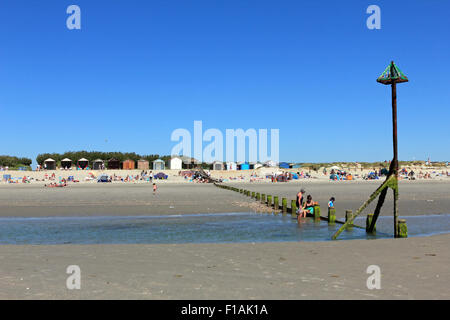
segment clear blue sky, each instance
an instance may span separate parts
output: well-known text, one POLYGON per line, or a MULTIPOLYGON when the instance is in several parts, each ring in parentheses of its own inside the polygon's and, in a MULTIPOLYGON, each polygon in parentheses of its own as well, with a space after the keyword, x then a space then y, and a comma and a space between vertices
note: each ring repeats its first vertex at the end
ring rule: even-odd
POLYGON ((378 161, 392 158, 390 87, 379 84, 375 81, 392 59, 410 79, 409 83, 398 85, 399 160, 426 159, 449 160, 450 117, 450 1, 440 0, 379 1, 193 0, 124 1, 82 0, 33 1, 3 0, 0 4, 0 153, 35 158, 38 153, 76 150, 133 151, 142 154, 169 154, 175 143, 170 141, 170 133, 177 128, 193 129, 193 120, 202 120, 204 128, 244 128, 280 128, 280 160, 303 162, 342 161, 378 161), (66 7, 76 3, 81 9, 82 30, 68 30, 66 7), (366 9, 371 3, 381 7, 381 30, 368 30, 366 9))

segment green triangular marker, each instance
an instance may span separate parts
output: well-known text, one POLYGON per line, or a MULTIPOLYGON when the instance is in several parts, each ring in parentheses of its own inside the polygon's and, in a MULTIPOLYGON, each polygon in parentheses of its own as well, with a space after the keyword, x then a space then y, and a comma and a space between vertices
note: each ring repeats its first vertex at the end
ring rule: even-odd
POLYGON ((408 79, 404 73, 400 70, 396 64, 392 61, 391 63, 380 76, 380 77, 377 78, 377 82, 388 85, 389 84, 395 83, 408 82, 408 79))

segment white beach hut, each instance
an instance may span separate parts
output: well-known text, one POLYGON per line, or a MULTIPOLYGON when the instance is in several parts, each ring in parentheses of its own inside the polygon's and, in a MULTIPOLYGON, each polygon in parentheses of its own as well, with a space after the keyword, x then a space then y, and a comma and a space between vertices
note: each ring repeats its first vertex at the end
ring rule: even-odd
POLYGON ((233 170, 237 170, 237 166, 236 162, 227 162, 226 165, 227 170, 229 171, 233 170))
POLYGON ((181 170, 182 168, 182 159, 180 157, 174 156, 170 159, 169 166, 169 168, 172 170, 181 170))

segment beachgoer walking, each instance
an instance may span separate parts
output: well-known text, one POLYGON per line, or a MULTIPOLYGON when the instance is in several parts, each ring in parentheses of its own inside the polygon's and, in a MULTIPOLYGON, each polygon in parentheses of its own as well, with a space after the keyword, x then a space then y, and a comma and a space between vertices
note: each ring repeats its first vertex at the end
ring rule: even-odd
POLYGON ((157 187, 156 183, 153 183, 153 192, 154 196, 156 193, 157 187))

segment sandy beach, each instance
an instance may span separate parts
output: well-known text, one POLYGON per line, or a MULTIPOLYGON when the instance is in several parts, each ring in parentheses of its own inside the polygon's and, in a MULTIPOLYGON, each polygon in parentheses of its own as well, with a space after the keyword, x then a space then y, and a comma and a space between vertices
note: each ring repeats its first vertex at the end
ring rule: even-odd
MULTIPOLYGON (((450 234, 419 238, 308 242, 200 244, 114 245, 0 245, 0 299, 450 299, 449 244, 450 234), (70 265, 79 265, 82 273, 81 290, 67 290, 66 285, 66 268, 70 265), (379 265, 382 277, 380 290, 370 290, 365 286, 368 275, 365 271, 369 265, 379 265)), ((46 188, 41 184, 0 184, 0 217, 168 215, 200 213, 247 212, 252 210, 251 205, 254 201, 238 193, 218 188, 211 184, 197 184, 181 180, 177 183, 160 182, 157 194, 153 196, 150 183, 72 184, 65 188, 46 188)), ((335 196, 338 217, 342 217, 345 209, 356 209, 378 185, 380 181, 333 181, 311 179, 285 183, 255 182, 228 182, 227 184, 293 199, 301 186, 325 208, 329 196, 335 196)), ((450 182, 446 180, 400 181, 400 216, 449 213, 450 199, 450 182)), ((391 216, 390 197, 382 214, 391 216)))
MULTIPOLYGON (((242 195, 217 188, 210 184, 189 183, 180 178, 177 182, 157 181, 158 191, 153 195, 150 183, 120 183, 102 184, 94 183, 72 184, 64 188, 46 188, 41 184, 0 184, 0 216, 7 217, 56 216, 85 216, 154 215, 233 212, 248 212, 250 206, 254 201, 242 195)), ((337 217, 344 217, 346 209, 356 210, 380 184, 382 180, 366 181, 335 181, 307 179, 291 181, 287 183, 253 182, 226 182, 226 184, 258 192, 294 199, 301 188, 305 190, 325 209, 328 201, 332 195, 336 198, 337 217)), ((399 206, 401 216, 450 213, 450 179, 436 180, 400 181, 400 195, 399 206)), ((392 194, 389 193, 382 211, 383 216, 392 214, 392 194)), ((366 212, 373 210, 375 204, 372 204, 366 212)))
POLYGON ((450 234, 423 238, 337 241, 333 242, 221 244, 122 245, 0 246, 0 299, 251 299, 449 299, 450 257, 448 246, 450 234), (78 265, 81 270, 81 290, 68 290, 66 286, 66 268, 70 265, 78 265), (368 265, 378 265, 381 271, 381 289, 369 290, 365 284, 369 276, 366 272, 368 265))

